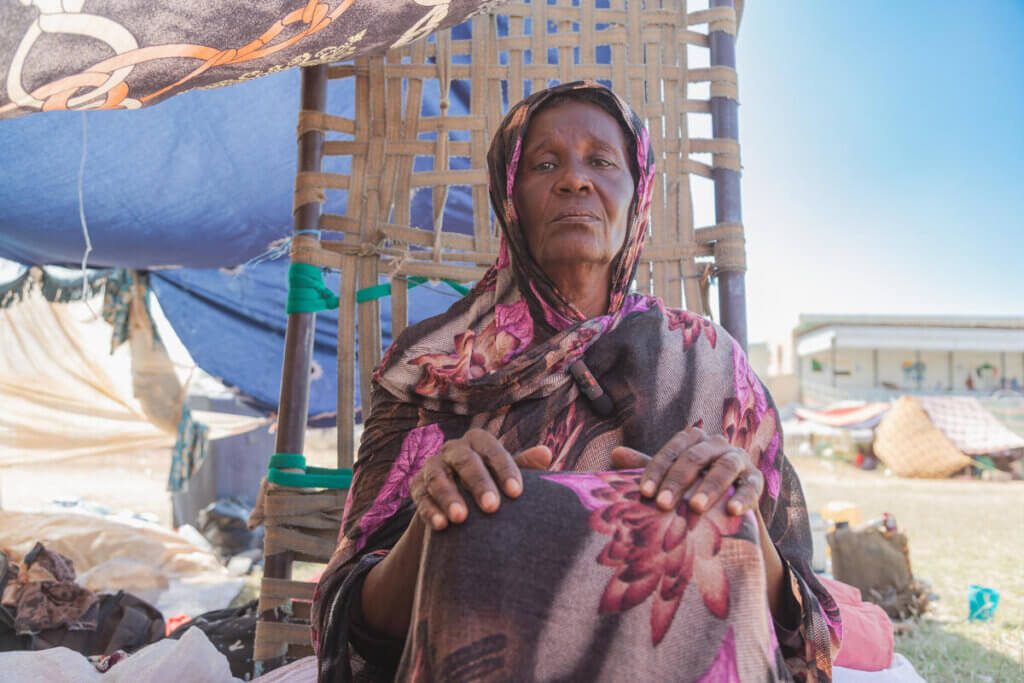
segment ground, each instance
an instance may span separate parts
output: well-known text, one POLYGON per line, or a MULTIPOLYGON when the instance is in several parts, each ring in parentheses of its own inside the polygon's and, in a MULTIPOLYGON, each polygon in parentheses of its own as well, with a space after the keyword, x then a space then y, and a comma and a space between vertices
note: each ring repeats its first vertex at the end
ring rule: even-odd
MULTIPOLYGON (((909 635, 897 637, 896 649, 908 658, 928 681, 1024 681, 1024 482, 1001 483, 953 480, 906 480, 885 476, 882 471, 864 472, 848 465, 812 456, 792 458, 802 479, 810 509, 819 509, 833 499, 857 503, 865 520, 890 512, 908 536, 914 575, 931 582, 940 599, 909 635), (1002 597, 994 620, 982 623, 967 621, 967 586, 973 583, 998 589, 1002 597)), ((170 521, 170 500, 165 490, 168 456, 161 451, 127 456, 106 456, 94 459, 0 470, 0 502, 11 509, 43 505, 47 499, 79 496, 118 510, 153 513, 165 523, 170 521)), ((256 595, 258 576, 253 580, 237 601, 256 595)), ((296 577, 309 578, 316 567, 297 567, 296 577)), ((309 441, 319 451, 330 441, 319 435, 309 441)), ((310 459, 325 465, 329 457, 318 452, 310 459)))
POLYGON ((1024 681, 1024 482, 1003 483, 955 480, 908 480, 885 476, 880 472, 863 472, 853 467, 811 456, 792 458, 801 477, 809 508, 818 510, 833 499, 857 503, 865 520, 879 517, 883 511, 891 513, 908 537, 911 561, 915 576, 930 582, 940 599, 914 631, 897 639, 896 650, 904 654, 928 681, 1024 681), (996 615, 991 622, 968 622, 967 589, 971 583, 998 589, 1001 595, 996 615))

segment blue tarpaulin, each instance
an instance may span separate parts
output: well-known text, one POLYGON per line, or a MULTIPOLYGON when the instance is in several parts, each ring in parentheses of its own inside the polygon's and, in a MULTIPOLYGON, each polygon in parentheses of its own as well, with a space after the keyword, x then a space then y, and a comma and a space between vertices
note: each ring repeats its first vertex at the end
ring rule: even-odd
MULTIPOLYGON (((184 269, 151 273, 149 282, 167 318, 197 365, 241 391, 247 403, 265 412, 277 411, 286 318, 285 314, 287 258, 244 269, 238 276, 212 270, 184 269)), ((309 404, 310 423, 317 426, 333 423, 337 396, 337 314, 335 310, 317 313, 309 404)), ((419 319, 442 312, 455 301, 456 295, 444 285, 417 287, 409 291, 409 309, 419 319)), ((381 300, 382 344, 390 345, 390 298, 381 300)), ((325 279, 331 290, 338 291, 338 273, 330 273, 325 279)), ((356 400, 359 404, 359 385, 356 379, 356 400)))
MULTIPOLYGON (((0 257, 26 264, 80 264, 85 248, 80 207, 93 245, 88 266, 152 269, 150 283, 171 325, 200 367, 236 389, 266 411, 276 410, 284 336, 287 258, 240 267, 292 233, 292 199, 297 156, 295 132, 300 90, 300 71, 294 69, 226 88, 186 93, 154 107, 135 111, 55 112, 0 122, 0 257), (79 203, 79 168, 83 171, 79 203)), ((310 417, 336 411, 336 312, 318 314, 315 362, 322 372, 311 382, 310 417)), ((455 300, 442 284, 433 291, 423 286, 410 291, 410 323, 442 312, 455 300)), ((452 188, 446 206, 445 229, 471 233, 471 199, 467 188, 452 188)), ((352 117, 353 79, 344 79, 328 85, 328 110, 333 114, 352 117)), ((414 197, 412 226, 432 229, 430 190, 424 188, 414 197)), ((467 85, 456 81, 452 87, 451 112, 467 111, 467 85)), ((345 192, 329 192, 325 212, 344 213, 345 192)), ((327 158, 325 171, 346 172, 347 158, 327 158)), ((383 301, 383 341, 390 344, 390 306, 383 301)), ((438 115, 438 92, 424 104, 424 115, 438 115)), ((416 168, 430 168, 433 159, 419 157, 416 168)), ((467 160, 452 159, 451 168, 466 167, 467 160)), ((337 291, 337 275, 327 281, 337 291)))

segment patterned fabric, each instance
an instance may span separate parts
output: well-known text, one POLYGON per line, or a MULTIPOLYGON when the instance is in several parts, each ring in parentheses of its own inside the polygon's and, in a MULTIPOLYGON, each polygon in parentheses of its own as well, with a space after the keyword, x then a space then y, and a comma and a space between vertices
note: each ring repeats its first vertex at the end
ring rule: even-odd
POLYGON ((14 608, 15 618, 15 630, 18 635, 38 633, 42 631, 63 627, 73 630, 88 630, 97 628, 97 597, 93 592, 75 583, 76 574, 71 560, 59 553, 46 549, 40 542, 26 556, 21 566, 10 564, 11 573, 15 575, 14 581, 8 581, 3 591, 3 605, 14 608))
POLYGON ((133 282, 137 272, 124 269, 119 269, 109 278, 104 296, 102 315, 105 321, 113 327, 111 342, 111 354, 120 346, 130 338, 129 324, 133 282))
POLYGON ((974 397, 954 396, 921 396, 916 399, 935 425, 953 444, 959 450, 969 455, 981 455, 1016 449, 1024 448, 1024 437, 1016 434, 1000 421, 974 397))
POLYGON ((691 680, 830 680, 832 647, 841 635, 836 605, 810 571, 811 541, 806 507, 797 476, 782 452, 776 408, 727 331, 690 311, 668 309, 659 298, 629 293, 647 226, 655 168, 645 127, 624 102, 596 83, 576 82, 537 92, 511 109, 492 142, 489 155, 491 201, 503 233, 499 259, 467 297, 444 314, 411 327, 391 346, 375 374, 372 410, 366 424, 337 550, 318 584, 312 619, 321 680, 386 680, 397 671, 401 680, 462 680, 478 670, 517 680, 574 677, 573 662, 600 662, 579 680, 666 680, 686 671, 691 680), (532 259, 511 198, 527 123, 549 98, 568 94, 583 97, 614 113, 629 132, 636 192, 624 245, 613 265, 609 313, 588 320, 570 303, 532 259), (427 459, 472 427, 490 430, 511 453, 543 442, 555 453, 549 474, 525 473, 524 495, 488 517, 473 511, 467 524, 428 536, 411 631, 399 663, 363 662, 350 646, 350 615, 361 591, 361 579, 401 536, 411 519, 410 480, 427 459), (772 630, 764 587, 764 571, 753 517, 730 519, 720 508, 696 517, 684 507, 662 513, 636 492, 638 472, 609 472, 611 448, 622 444, 652 455, 677 432, 693 424, 725 436, 757 461, 767 484, 759 507, 790 577, 801 620, 797 631, 772 630), (581 357, 615 406, 612 416, 599 417, 566 370, 581 357))
POLYGON ((172 449, 172 458, 168 481, 168 490, 172 492, 187 491, 190 478, 197 471, 207 457, 209 448, 209 427, 195 420, 192 415, 187 405, 183 405, 176 441, 172 449))
POLYGON ((242 0, 219 0, 208 2, 169 0, 121 0, 117 2, 56 2, 52 0, 25 0, 0 4, 0 115, 1 119, 47 110, 140 109, 195 88, 213 88, 242 82, 295 67, 342 61, 406 45, 496 5, 495 0, 326 0, 272 0, 256 4, 242 0))

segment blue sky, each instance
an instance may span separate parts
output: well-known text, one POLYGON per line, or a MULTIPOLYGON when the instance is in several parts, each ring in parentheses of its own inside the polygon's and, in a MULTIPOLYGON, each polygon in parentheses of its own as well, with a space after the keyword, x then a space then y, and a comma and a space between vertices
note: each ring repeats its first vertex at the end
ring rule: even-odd
POLYGON ((748 320, 750 341, 781 340, 794 327, 798 313, 840 313, 1024 315, 1024 0, 987 0, 983 3, 808 0, 748 1, 736 50, 740 85, 740 138, 744 170, 742 188, 748 259, 748 320))

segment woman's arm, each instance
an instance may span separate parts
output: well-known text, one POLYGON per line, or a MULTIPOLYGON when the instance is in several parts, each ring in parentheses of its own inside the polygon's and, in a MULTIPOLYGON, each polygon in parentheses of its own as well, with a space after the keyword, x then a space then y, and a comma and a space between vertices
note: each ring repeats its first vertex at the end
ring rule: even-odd
POLYGON ((404 639, 411 619, 411 610, 426 527, 419 515, 414 515, 411 523, 390 553, 368 573, 362 587, 361 602, 364 622, 374 632, 396 639, 404 639))

